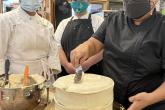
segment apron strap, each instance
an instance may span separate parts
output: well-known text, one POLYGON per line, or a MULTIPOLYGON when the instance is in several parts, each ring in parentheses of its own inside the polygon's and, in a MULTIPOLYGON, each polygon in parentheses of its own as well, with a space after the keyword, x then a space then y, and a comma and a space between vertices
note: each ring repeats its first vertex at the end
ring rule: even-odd
POLYGON ((74 16, 72 17, 71 17, 70 21, 73 21, 74 16))
POLYGON ((91 14, 89 14, 88 19, 89 20, 91 20, 91 14))
MULTIPOLYGON (((91 14, 89 14, 88 19, 89 20, 91 20, 91 14)), ((70 21, 73 21, 74 16, 72 17, 71 17, 70 21)))

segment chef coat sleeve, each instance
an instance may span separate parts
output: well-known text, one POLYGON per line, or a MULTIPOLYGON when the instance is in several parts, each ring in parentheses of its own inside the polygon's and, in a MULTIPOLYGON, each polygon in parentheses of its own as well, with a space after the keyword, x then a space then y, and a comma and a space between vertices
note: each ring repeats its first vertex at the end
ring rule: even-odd
POLYGON ((51 69, 57 70, 55 74, 57 74, 61 72, 61 66, 59 58, 59 49, 57 45, 53 36, 54 32, 54 30, 53 26, 51 26, 50 31, 51 35, 50 33, 51 37, 50 35, 50 48, 48 60, 49 65, 51 69))
POLYGON ((61 42, 62 36, 66 27, 68 21, 66 20, 62 20, 58 26, 55 32, 54 37, 54 38, 56 42, 58 47, 61 48, 61 42))
POLYGON ((11 35, 11 29, 9 20, 7 16, 5 15, 7 14, 1 14, 0 17, 0 74, 4 74, 4 70, 5 70, 4 66, 5 62, 5 58, 8 46, 9 39, 11 35))

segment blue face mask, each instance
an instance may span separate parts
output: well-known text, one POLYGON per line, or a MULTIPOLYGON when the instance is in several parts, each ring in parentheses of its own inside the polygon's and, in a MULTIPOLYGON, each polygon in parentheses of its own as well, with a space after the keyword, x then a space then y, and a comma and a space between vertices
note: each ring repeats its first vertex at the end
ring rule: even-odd
POLYGON ((85 11, 88 7, 88 3, 84 1, 73 1, 72 3, 71 1, 71 6, 75 12, 76 13, 81 13, 85 11))
POLYGON ((19 0, 22 2, 20 4, 21 8, 27 11, 32 12, 36 12, 41 6, 43 0, 19 0))

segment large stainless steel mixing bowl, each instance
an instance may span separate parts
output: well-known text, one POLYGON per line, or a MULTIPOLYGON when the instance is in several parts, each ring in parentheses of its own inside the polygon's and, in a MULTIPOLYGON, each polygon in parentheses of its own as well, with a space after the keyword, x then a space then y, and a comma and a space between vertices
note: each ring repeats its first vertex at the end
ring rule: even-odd
MULTIPOLYGON (((0 88, 0 110, 32 110, 39 104, 41 96, 42 91, 44 87, 44 83, 45 79, 41 76, 36 74, 36 75, 31 76, 35 79, 35 81, 38 83, 28 86, 27 86, 20 88, 0 88)), ((18 75, 17 73, 16 75, 18 75)))

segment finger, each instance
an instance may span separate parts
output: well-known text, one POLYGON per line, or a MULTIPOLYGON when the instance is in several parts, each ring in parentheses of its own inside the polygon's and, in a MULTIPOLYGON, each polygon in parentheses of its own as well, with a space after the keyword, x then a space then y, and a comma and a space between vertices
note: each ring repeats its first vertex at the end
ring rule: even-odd
POLYGON ((87 57, 82 57, 79 62, 80 62, 80 66, 81 65, 87 60, 87 57))
POLYGON ((75 74, 75 72, 76 71, 72 70, 68 73, 71 74, 75 74))
POLYGON ((78 67, 80 63, 79 60, 80 60, 80 56, 76 51, 72 51, 71 54, 70 58, 71 62, 72 63, 74 67, 78 67))
POLYGON ((135 96, 133 96, 129 98, 129 100, 130 102, 134 102, 135 98, 135 96))
POLYGON ((143 92, 136 95, 136 100, 140 100, 139 101, 143 99, 147 94, 148 93, 143 92))
POLYGON ((130 102, 139 101, 142 99, 141 94, 141 93, 138 94, 129 98, 129 100, 130 102))
POLYGON ((73 65, 74 65, 74 61, 75 53, 74 51, 71 51, 70 56, 70 60, 73 65))
POLYGON ((81 59, 79 55, 77 55, 76 57, 75 55, 74 64, 73 63, 74 67, 79 67, 80 65, 80 59, 81 59))
POLYGON ((72 73, 68 73, 71 74, 76 74, 74 72, 70 72, 72 73))
POLYGON ((136 101, 127 109, 130 110, 138 110, 138 103, 136 101))
POLYGON ((70 54, 70 60, 73 65, 75 65, 75 58, 77 55, 76 51, 74 50, 72 50, 70 54))

